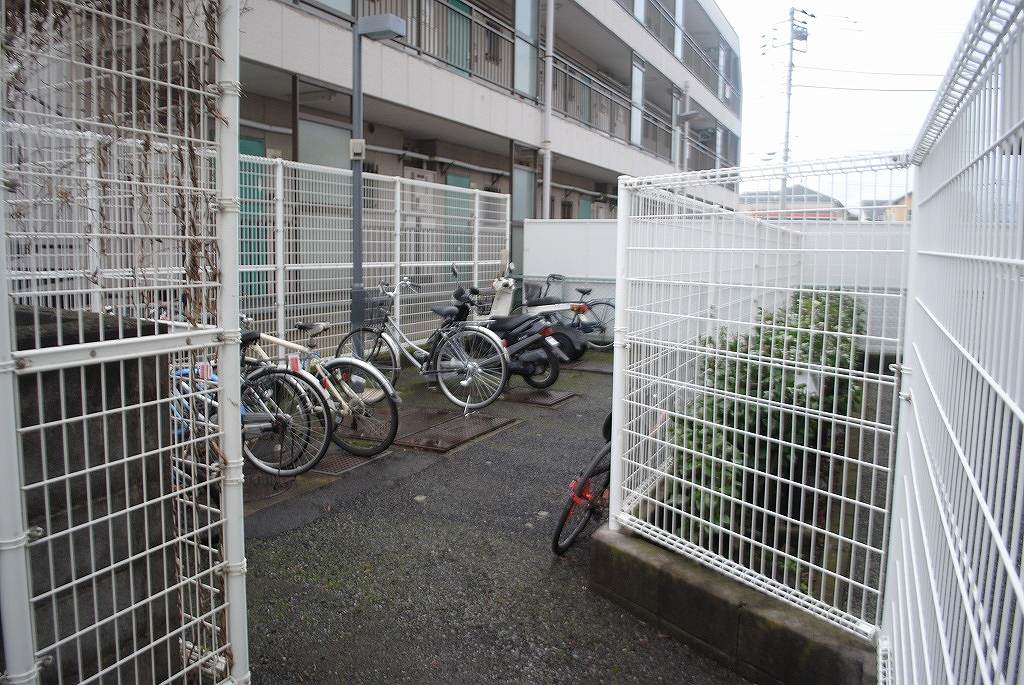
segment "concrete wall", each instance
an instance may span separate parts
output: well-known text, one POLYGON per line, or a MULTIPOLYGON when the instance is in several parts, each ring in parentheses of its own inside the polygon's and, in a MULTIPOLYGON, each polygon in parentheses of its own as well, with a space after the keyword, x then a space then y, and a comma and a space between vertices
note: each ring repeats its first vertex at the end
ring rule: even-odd
POLYGON ((566 283, 553 285, 550 293, 570 297, 575 297, 574 287, 593 287, 592 297, 614 297, 616 233, 617 221, 613 220, 528 220, 524 221, 523 263, 519 270, 532 281, 541 280, 549 273, 560 273, 568 277, 566 283))

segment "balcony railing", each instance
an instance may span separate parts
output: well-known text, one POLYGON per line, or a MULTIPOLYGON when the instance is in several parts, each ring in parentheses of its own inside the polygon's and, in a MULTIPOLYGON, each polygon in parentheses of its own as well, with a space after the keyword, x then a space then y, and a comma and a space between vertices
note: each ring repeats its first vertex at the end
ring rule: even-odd
POLYGON ((514 90, 514 56, 515 30, 502 19, 478 7, 457 0, 453 3, 442 0, 360 0, 361 12, 367 14, 392 13, 404 18, 407 23, 407 36, 402 43, 459 71, 509 90, 514 90))
MULTIPOLYGON (((422 54, 430 57, 469 77, 478 78, 510 92, 517 93, 515 79, 515 31, 507 21, 478 7, 456 0, 359 0, 361 13, 394 13, 406 19, 408 32, 402 43, 422 54)), ((628 95, 595 75, 557 55, 553 65, 553 109, 569 118, 624 142, 629 141, 631 103, 628 95)), ((642 148, 664 159, 671 159, 671 129, 666 117, 652 108, 645 108, 642 141, 642 148)), ((542 102, 543 84, 543 49, 538 44, 537 49, 537 102, 542 102)))
POLYGON ((553 66, 553 96, 552 109, 579 122, 623 141, 628 141, 629 135, 631 105, 628 97, 584 71, 556 56, 553 66))
MULTIPOLYGON (((714 93, 733 111, 738 113, 740 108, 741 93, 735 82, 719 69, 717 57, 717 48, 712 52, 702 46, 676 22, 674 16, 656 0, 645 0, 645 5, 643 25, 665 48, 674 54, 676 28, 681 29, 683 41, 683 63, 698 79, 714 93)), ((635 17, 632 0, 617 0, 618 4, 635 17)))

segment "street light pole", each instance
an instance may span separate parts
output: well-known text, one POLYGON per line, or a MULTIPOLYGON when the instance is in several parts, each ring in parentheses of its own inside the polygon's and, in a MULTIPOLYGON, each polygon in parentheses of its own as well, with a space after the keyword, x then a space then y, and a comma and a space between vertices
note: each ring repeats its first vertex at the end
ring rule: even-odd
MULTIPOLYGON (((363 188, 362 175, 367 143, 363 137, 362 57, 361 42, 364 36, 378 42, 406 36, 406 25, 404 19, 393 14, 359 16, 353 24, 352 35, 353 50, 352 61, 353 69, 352 110, 353 130, 350 145, 350 156, 352 163, 352 277, 350 321, 352 332, 364 326, 365 290, 363 263, 363 188)), ((361 336, 354 336, 355 355, 361 356, 361 336)), ((358 1, 354 8, 358 16, 358 1)))
MULTIPOLYGON (((359 29, 358 0, 352 4, 358 18, 353 25, 352 43, 353 47, 352 63, 353 68, 352 109, 353 130, 350 145, 350 156, 352 160, 352 220, 351 243, 352 266, 351 309, 351 331, 356 331, 363 327, 364 317, 365 287, 363 265, 363 229, 362 221, 363 189, 362 176, 365 151, 365 141, 362 146, 363 154, 359 154, 357 141, 363 141, 362 51, 361 47, 362 35, 359 29)), ((355 335, 353 339, 357 347, 354 351, 359 356, 363 350, 357 349, 362 337, 355 335)))

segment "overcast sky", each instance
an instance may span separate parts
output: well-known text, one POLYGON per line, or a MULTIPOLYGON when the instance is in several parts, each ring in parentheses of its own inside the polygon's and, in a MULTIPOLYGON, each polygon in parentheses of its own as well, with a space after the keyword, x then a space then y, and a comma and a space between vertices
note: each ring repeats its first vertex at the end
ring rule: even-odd
MULTIPOLYGON (((973 0, 865 0, 849 1, 809 0, 796 6, 818 16, 809 20, 809 37, 806 54, 796 54, 793 84, 834 88, 893 89, 886 91, 794 87, 792 105, 791 144, 793 160, 906 149, 912 146, 977 1, 973 0)), ((775 159, 781 159, 785 104, 786 21, 791 0, 716 0, 740 36, 743 79, 742 164, 756 164, 766 161, 766 154, 776 150, 775 159), (762 53, 762 34, 773 35, 778 46, 762 53)))

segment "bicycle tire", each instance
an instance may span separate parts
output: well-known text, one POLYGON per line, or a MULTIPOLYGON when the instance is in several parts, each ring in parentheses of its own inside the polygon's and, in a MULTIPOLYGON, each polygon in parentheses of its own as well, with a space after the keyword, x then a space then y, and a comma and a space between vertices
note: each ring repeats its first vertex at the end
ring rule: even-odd
POLYGON ((436 373, 438 384, 443 394, 452 402, 467 411, 482 409, 498 399, 507 385, 509 374, 507 352, 496 335, 474 327, 464 327, 444 334, 431 358, 431 370, 436 373), (480 399, 473 402, 474 390, 480 399), (448 382, 454 380, 454 385, 448 382))
POLYGON ((588 302, 589 314, 599 322, 600 330, 584 334, 590 346, 600 350, 610 349, 614 343, 615 305, 607 301, 588 302))
POLYGON ((333 430, 330 408, 314 379, 305 374, 278 367, 262 367, 245 377, 241 385, 241 400, 243 416, 243 452, 246 459, 259 470, 280 477, 297 476, 310 470, 323 458, 330 444, 330 436, 333 430), (246 429, 246 417, 272 416, 269 428, 246 429), (266 457, 278 449, 283 453, 280 458, 270 462, 266 457), (276 448, 272 442, 275 435, 280 436, 280 444, 276 448), (271 442, 263 444, 256 442, 263 437, 268 437, 271 442))
POLYGON ((542 348, 546 352, 547 362, 545 374, 523 375, 524 381, 533 388, 540 389, 546 389, 555 383, 558 379, 560 372, 560 362, 557 353, 547 343, 542 340, 532 346, 527 350, 542 348))
POLYGON ((375 456, 389 448, 396 438, 399 418, 394 390, 382 373, 369 363, 349 358, 340 358, 323 363, 323 369, 339 392, 345 393, 350 414, 339 415, 336 401, 331 397, 333 428, 331 438, 334 443, 351 454, 363 457, 375 456), (358 384, 352 381, 359 378, 358 384))
POLYGON ((570 484, 571 488, 552 538, 551 548, 555 554, 561 556, 572 546, 596 515, 601 515, 605 509, 604 500, 610 479, 610 452, 611 446, 609 442, 598 454, 583 472, 570 484), (600 500, 596 507, 594 504, 593 497, 600 500))
POLYGON ((356 357, 353 342, 356 335, 363 335, 363 353, 359 358, 377 368, 393 388, 397 387, 401 368, 399 356, 380 330, 364 327, 348 333, 338 345, 335 352, 335 358, 349 358, 356 357))

